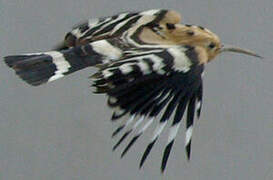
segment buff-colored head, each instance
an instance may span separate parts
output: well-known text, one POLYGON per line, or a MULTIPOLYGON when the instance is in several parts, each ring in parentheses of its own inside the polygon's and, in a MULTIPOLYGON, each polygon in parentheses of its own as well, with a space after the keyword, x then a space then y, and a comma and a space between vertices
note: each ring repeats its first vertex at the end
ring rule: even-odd
POLYGON ((218 36, 209 30, 200 26, 191 25, 177 24, 173 24, 167 23, 164 25, 161 24, 162 29, 161 27, 162 35, 167 39, 177 44, 181 44, 195 47, 199 54, 202 55, 202 58, 205 58, 204 62, 208 62, 214 59, 220 53, 229 51, 230 52, 234 52, 241 53, 261 58, 261 56, 260 56, 255 53, 248 50, 230 46, 224 46, 221 42, 218 36))
POLYGON ((177 44, 187 45, 189 46, 196 47, 198 52, 202 54, 204 55, 202 56, 207 56, 207 61, 209 61, 213 59, 220 51, 222 45, 218 36, 207 29, 204 28, 200 26, 189 25, 177 24, 170 24, 168 23, 164 25, 161 25, 163 34, 165 34, 166 38, 176 43, 177 44))
POLYGON ((241 53, 261 58, 262 57, 248 50, 230 46, 223 45, 217 35, 209 30, 200 26, 183 24, 179 24, 181 20, 180 14, 175 11, 168 11, 162 20, 151 30, 147 28, 147 29, 143 31, 142 38, 144 41, 159 44, 185 45, 194 47, 198 53, 199 59, 202 63, 206 63, 212 60, 219 54, 223 52, 234 52, 241 53))

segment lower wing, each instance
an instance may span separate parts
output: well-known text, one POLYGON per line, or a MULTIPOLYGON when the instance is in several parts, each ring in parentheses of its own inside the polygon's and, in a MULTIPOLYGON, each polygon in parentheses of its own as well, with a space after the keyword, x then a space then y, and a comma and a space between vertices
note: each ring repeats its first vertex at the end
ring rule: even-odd
POLYGON ((123 151, 120 157, 123 157, 136 141, 154 121, 158 121, 151 140, 144 153, 140 162, 141 168, 151 150, 173 113, 174 115, 171 125, 167 144, 164 150, 161 167, 162 172, 164 172, 167 162, 171 150, 185 111, 187 111, 186 124, 185 148, 187 153, 187 157, 190 158, 191 144, 191 140, 195 113, 200 116, 202 97, 202 83, 201 74, 203 71, 203 65, 192 64, 188 69, 184 67, 184 70, 177 70, 174 66, 176 57, 171 57, 174 49, 167 49, 149 54, 143 54, 139 56, 135 56, 115 62, 104 68, 92 76, 97 93, 104 93, 108 95, 108 105, 114 109, 112 120, 115 121, 129 114, 129 119, 115 130, 112 135, 114 137, 124 130, 124 133, 114 146, 113 149, 114 151, 129 135, 134 133, 133 137, 123 151))

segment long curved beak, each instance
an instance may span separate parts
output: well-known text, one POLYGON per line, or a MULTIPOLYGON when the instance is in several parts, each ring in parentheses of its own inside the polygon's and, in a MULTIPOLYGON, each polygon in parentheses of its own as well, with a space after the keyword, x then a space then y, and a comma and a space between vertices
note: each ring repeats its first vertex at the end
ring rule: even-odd
POLYGON ((263 57, 259 55, 254 52, 247 49, 243 49, 241 48, 228 45, 223 45, 220 50, 220 53, 225 52, 232 52, 244 54, 260 58, 262 59, 263 57))

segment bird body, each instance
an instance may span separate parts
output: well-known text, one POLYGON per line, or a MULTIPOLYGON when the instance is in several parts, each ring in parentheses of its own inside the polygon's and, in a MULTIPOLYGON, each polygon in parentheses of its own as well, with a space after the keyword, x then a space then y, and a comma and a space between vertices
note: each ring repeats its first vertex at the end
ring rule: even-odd
POLYGON ((181 18, 180 14, 175 11, 160 9, 154 9, 140 12, 121 13, 114 16, 92 19, 77 26, 65 36, 65 40, 53 51, 10 56, 4 58, 7 65, 15 70, 16 74, 28 83, 35 86, 56 80, 81 69, 93 66, 98 68, 98 72, 91 76, 96 93, 102 93, 107 94, 109 107, 113 108, 112 120, 114 121, 128 114, 130 118, 113 132, 113 137, 125 130, 119 141, 114 145, 113 151, 122 143, 129 134, 135 134, 122 153, 122 157, 153 122, 158 121, 151 140, 142 157, 140 167, 142 166, 155 143, 173 115, 169 136, 163 155, 161 169, 164 172, 168 158, 180 126, 182 118, 186 110, 186 127, 185 146, 187 157, 190 158, 191 142, 195 115, 200 116, 203 90, 202 77, 204 66, 222 52, 227 51, 239 52, 254 56, 259 56, 251 51, 235 48, 224 48, 220 41, 219 37, 207 29, 200 26, 180 24, 181 18))

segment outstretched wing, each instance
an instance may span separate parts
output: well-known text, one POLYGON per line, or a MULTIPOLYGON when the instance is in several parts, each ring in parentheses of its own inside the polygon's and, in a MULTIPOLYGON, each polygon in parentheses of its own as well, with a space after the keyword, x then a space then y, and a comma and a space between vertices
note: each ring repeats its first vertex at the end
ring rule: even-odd
POLYGON ((150 125, 155 119, 159 120, 150 143, 147 147, 143 155, 140 163, 140 167, 142 166, 153 146, 173 113, 174 115, 167 144, 163 156, 161 168, 162 173, 166 166, 168 158, 181 122, 184 113, 187 107, 185 148, 186 148, 188 158, 190 158, 190 151, 192 131, 195 112, 197 107, 198 116, 200 115, 200 111, 202 99, 202 83, 201 74, 203 71, 203 65, 199 64, 194 47, 183 47, 175 46, 170 48, 162 48, 134 50, 128 52, 127 56, 104 67, 97 73, 92 76, 97 93, 105 93, 109 96, 108 101, 108 105, 114 109, 112 120, 116 120, 126 115, 130 116, 129 120, 120 126, 113 132, 113 137, 123 130, 127 129, 113 148, 114 151, 124 140, 129 134, 133 132, 142 124, 142 126, 125 148, 121 155, 122 157, 150 125))
POLYGON ((133 25, 140 17, 139 13, 128 12, 126 13, 122 13, 112 16, 99 18, 91 19, 85 22, 75 26, 74 27, 71 31, 66 34, 65 38, 64 43, 67 47, 71 47, 79 45, 83 45, 94 41, 104 39, 113 38, 119 35, 133 25))
POLYGON ((153 21, 158 21, 164 17, 164 16, 169 10, 158 9, 149 10, 140 12, 126 12, 107 17, 92 19, 89 20, 74 27, 72 31, 68 32, 65 37, 64 43, 57 47, 58 50, 66 48, 80 45, 84 45, 91 42, 103 39, 106 39, 120 37, 122 34, 138 24, 146 24, 153 21))
POLYGON ((131 28, 133 32, 141 31, 142 26, 147 26, 151 25, 152 26, 159 23, 179 23, 181 19, 180 14, 176 12, 171 10, 161 9, 153 9, 145 11, 137 12, 126 12, 107 17, 92 19, 89 20, 74 27, 72 31, 68 32, 65 37, 64 42, 59 45, 55 50, 60 50, 75 46, 84 45, 91 42, 104 39, 109 39, 118 38, 122 36, 123 34, 128 32, 131 28))

